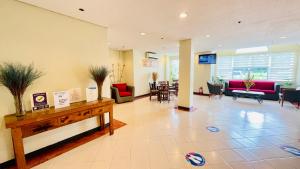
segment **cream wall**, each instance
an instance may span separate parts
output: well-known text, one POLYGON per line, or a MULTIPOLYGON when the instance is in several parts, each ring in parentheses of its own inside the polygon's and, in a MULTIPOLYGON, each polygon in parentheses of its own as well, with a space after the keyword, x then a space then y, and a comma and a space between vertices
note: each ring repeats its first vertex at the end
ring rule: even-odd
POLYGON ((128 51, 123 51, 123 55, 124 63, 126 66, 126 71, 124 73, 124 78, 126 83, 132 86, 134 86, 134 65, 133 58, 134 60, 133 55, 133 50, 126 50, 128 51))
POLYGON ((112 63, 112 64, 116 65, 118 64, 123 65, 124 63, 124 52, 122 51, 117 50, 109 49, 109 57, 112 63))
MULTIPOLYGON (((52 97, 52 92, 78 87, 84 89, 92 82, 89 78, 88 69, 89 65, 104 65, 111 66, 112 60, 108 57, 107 36, 107 32, 106 28, 98 26, 48 11, 12 0, 0 0, 0 63, 7 62, 19 62, 25 64, 33 63, 38 69, 43 71, 45 75, 34 83, 27 91, 25 95, 26 108, 29 109, 29 94, 33 92, 44 91, 49 92, 50 99, 52 97)), ((62 140, 97 126, 97 119, 90 119, 85 121, 57 129, 24 139, 25 151, 27 153, 62 140)), ((4 115, 14 112, 13 99, 8 90, 0 86, 0 163, 4 162, 13 158, 13 152, 10 133, 10 130, 5 129, 3 118, 4 115)), ((104 96, 109 96, 109 81, 107 78, 103 90, 104 96)))
MULTIPOLYGON (((121 74, 118 73, 121 72, 123 68, 124 63, 125 65, 124 54, 125 53, 124 51, 109 49, 109 54, 110 60, 111 60, 113 65, 110 66, 110 69, 113 70, 113 66, 114 68, 114 73, 112 72, 111 75, 115 74, 113 75, 115 76, 111 76, 110 79, 111 84, 114 83, 118 82, 119 78, 120 78, 121 74), (118 67, 119 65, 119 69, 118 67)), ((122 77, 121 82, 126 82, 126 78, 125 76, 127 69, 130 69, 130 67, 126 66, 124 68, 122 77)))
POLYGON ((199 92, 199 88, 202 87, 203 87, 203 92, 204 94, 208 94, 209 93, 208 91, 207 82, 211 80, 213 73, 214 65, 210 64, 199 64, 198 62, 200 53, 201 54, 203 53, 197 52, 199 53, 195 53, 194 58, 194 82, 193 91, 195 92, 199 92))

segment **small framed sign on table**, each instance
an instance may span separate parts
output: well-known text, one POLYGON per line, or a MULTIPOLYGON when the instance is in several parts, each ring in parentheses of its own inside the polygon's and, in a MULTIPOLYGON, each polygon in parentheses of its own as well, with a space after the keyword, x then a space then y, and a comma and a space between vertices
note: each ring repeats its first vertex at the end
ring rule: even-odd
POLYGON ((46 92, 42 92, 40 93, 35 93, 31 95, 31 100, 32 110, 35 111, 49 108, 48 100, 47 95, 47 93, 46 92))
POLYGON ((54 104, 55 108, 61 108, 70 106, 70 96, 68 91, 62 91, 58 92, 55 92, 53 93, 54 97, 54 104))

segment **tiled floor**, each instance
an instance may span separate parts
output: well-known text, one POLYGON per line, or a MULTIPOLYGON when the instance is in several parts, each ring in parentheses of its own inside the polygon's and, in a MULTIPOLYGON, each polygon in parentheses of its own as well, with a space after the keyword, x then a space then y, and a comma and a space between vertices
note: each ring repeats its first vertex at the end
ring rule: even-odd
POLYGON ((287 103, 282 109, 277 102, 267 101, 260 105, 255 100, 247 99, 241 99, 234 101, 229 97, 223 97, 221 100, 198 96, 194 96, 194 104, 197 110, 193 112, 187 112, 174 110, 175 101, 168 103, 159 103, 155 101, 150 102, 148 98, 141 99, 132 103, 128 103, 115 106, 115 118, 129 124, 115 132, 115 135, 111 136, 107 135, 84 145, 36 167, 34 169, 191 169, 195 168, 212 169, 300 169, 300 158, 281 150, 279 146, 283 144, 291 145, 300 148, 300 111, 287 103), (202 167, 194 167, 187 163, 184 157, 187 152, 200 152, 206 158, 206 165, 202 167), (217 133, 212 133, 206 130, 206 126, 216 126, 222 130, 217 133))

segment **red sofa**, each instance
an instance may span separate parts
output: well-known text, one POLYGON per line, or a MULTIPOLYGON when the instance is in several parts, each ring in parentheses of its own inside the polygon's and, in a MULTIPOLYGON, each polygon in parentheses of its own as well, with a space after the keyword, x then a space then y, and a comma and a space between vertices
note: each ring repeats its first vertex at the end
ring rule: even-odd
MULTIPOLYGON (((254 81, 255 85, 249 89, 252 91, 264 92, 265 93, 265 97, 264 95, 263 99, 273 100, 277 100, 279 99, 280 85, 276 84, 276 82, 272 81, 268 81, 256 80, 254 81)), ((235 90, 246 90, 246 88, 243 80, 229 80, 229 81, 225 83, 225 95, 230 96, 232 96, 232 91, 235 90)))

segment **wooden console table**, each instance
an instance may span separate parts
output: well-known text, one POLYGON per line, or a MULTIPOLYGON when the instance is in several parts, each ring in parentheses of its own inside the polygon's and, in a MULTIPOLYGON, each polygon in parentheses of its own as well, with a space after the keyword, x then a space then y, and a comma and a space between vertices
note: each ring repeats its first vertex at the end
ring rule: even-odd
POLYGON ((28 169, 26 162, 25 156, 24 152, 23 139, 24 138, 57 128, 73 123, 87 119, 92 117, 99 116, 100 118, 100 126, 104 128, 105 122, 104 113, 109 112, 109 127, 110 135, 114 134, 113 123, 113 106, 114 100, 112 99, 105 98, 101 101, 87 102, 83 101, 83 102, 74 103, 69 107, 57 109, 51 108, 50 109, 37 112, 27 112, 25 116, 21 117, 16 117, 14 114, 8 115, 4 117, 6 126, 6 128, 11 128, 11 132, 14 150, 15 157, 17 164, 18 169, 28 169))

